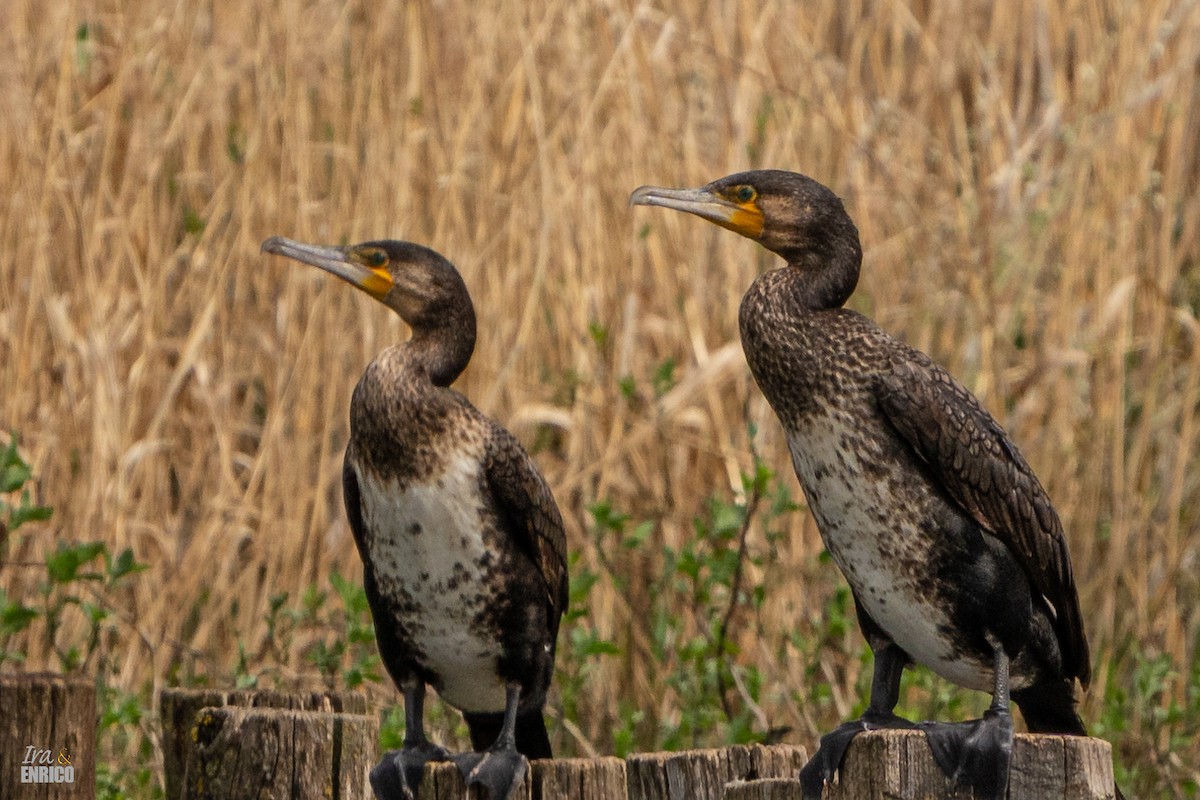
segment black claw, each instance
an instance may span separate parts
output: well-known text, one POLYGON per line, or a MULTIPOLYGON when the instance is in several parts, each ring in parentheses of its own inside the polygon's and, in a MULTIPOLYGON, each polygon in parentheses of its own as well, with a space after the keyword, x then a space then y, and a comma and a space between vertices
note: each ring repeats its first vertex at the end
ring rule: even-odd
POLYGON ((924 723, 919 726, 924 732, 935 760, 944 773, 958 785, 971 788, 977 800, 1003 800, 1007 789, 1013 739, 1013 723, 1011 715, 1006 709, 988 709, 982 719, 959 723, 924 723))
POLYGON ((383 760, 370 771, 370 781, 375 797, 379 800, 413 800, 414 793, 406 783, 406 779, 401 768, 396 767, 392 757, 397 751, 392 751, 385 754, 383 760))
POLYGON ((833 731, 821 737, 818 750, 800 771, 803 800, 820 800, 826 783, 832 782, 841 766, 850 743, 859 734, 866 731, 880 729, 908 729, 914 727, 913 723, 892 714, 877 714, 867 713, 860 719, 844 723, 833 731))
POLYGON ((478 753, 472 752, 453 757, 454 762, 468 785, 480 785, 484 787, 490 800, 505 800, 520 783, 528 769, 528 760, 512 747, 497 747, 478 753))
POLYGON ((377 800, 414 800, 421 781, 425 764, 432 761, 444 761, 448 759, 448 754, 444 749, 426 741, 419 744, 409 745, 400 750, 386 752, 381 762, 370 771, 370 781, 377 800))

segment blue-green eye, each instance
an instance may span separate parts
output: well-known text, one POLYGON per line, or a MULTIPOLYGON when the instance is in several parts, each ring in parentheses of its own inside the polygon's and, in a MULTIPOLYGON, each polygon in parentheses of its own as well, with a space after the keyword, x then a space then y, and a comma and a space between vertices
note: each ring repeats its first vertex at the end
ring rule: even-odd
POLYGON ((374 250, 365 254, 364 261, 369 267, 378 268, 383 266, 387 263, 388 258, 385 252, 381 250, 374 250))
POLYGON ((741 185, 735 191, 736 200, 742 203, 746 203, 752 201, 756 196, 756 191, 752 186, 746 185, 741 185))

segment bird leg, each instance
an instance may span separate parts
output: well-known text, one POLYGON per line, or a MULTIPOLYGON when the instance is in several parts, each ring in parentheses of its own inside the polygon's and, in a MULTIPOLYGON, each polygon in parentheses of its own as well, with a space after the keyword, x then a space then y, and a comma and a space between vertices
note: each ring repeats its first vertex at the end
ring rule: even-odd
POLYGON ((1000 643, 988 636, 994 652, 994 689, 992 703, 981 719, 957 723, 921 723, 935 760, 943 771, 958 785, 970 787, 976 800, 1002 800, 1006 794, 1013 741, 1013 721, 1009 707, 1009 658, 1000 643))
POLYGON ((892 713, 898 701, 901 676, 908 657, 893 643, 889 642, 876 650, 869 704, 867 709, 859 719, 846 722, 821 738, 818 750, 802 769, 800 775, 804 800, 820 800, 825 783, 831 782, 840 768, 847 749, 853 738, 864 731, 880 729, 905 729, 915 727, 912 723, 892 713))
POLYGON ((516 748, 516 721, 521 690, 518 685, 509 685, 506 690, 506 701, 503 725, 495 743, 486 751, 465 753, 452 758, 468 785, 477 784, 485 788, 491 800, 505 800, 521 781, 528 769, 528 761, 516 748))
POLYGON ((414 686, 404 690, 405 704, 405 733, 402 749, 387 752, 381 761, 370 771, 370 781, 377 800, 415 800, 425 764, 432 761, 446 761, 449 756, 443 748, 432 743, 426 738, 423 725, 424 683, 418 680, 414 686))

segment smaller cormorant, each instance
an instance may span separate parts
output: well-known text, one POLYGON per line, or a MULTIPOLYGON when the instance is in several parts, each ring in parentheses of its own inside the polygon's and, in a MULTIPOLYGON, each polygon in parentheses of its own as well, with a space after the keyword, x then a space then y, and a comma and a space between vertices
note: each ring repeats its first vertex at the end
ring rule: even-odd
POLYGON ((1059 519, 1035 474, 1001 427, 968 390, 925 355, 893 338, 861 314, 842 308, 857 284, 862 254, 857 230, 835 193, 811 178, 791 172, 764 170, 729 175, 698 189, 638 188, 629 202, 689 212, 752 239, 788 263, 757 277, 739 305, 740 336, 751 372, 785 429, 793 465, 827 549, 851 586, 860 625, 875 655, 870 703, 864 715, 827 735, 801 775, 805 798, 820 798, 824 782, 832 779, 854 734, 873 728, 914 727, 894 714, 903 668, 915 660, 956 684, 993 693, 993 702, 981 720, 956 724, 922 724, 940 768, 983 798, 1004 796, 1012 742, 1011 695, 1031 731, 1086 735, 1076 709, 1075 680, 1086 687, 1090 677, 1089 655, 1067 544, 1059 519))
POLYGON ((315 246, 273 236, 261 245, 264 252, 285 256, 334 274, 396 311, 412 330, 411 339, 382 351, 369 365, 354 390, 350 408, 350 436, 343 468, 344 505, 364 568, 364 583, 383 663, 405 698, 405 737, 402 749, 387 753, 370 775, 379 800, 413 799, 426 762, 451 758, 445 750, 427 740, 422 724, 426 684, 464 714, 475 752, 452 757, 469 783, 483 784, 493 800, 503 800, 526 772, 526 760, 552 757, 542 712, 552 675, 557 632, 568 598, 563 520, 547 485, 529 455, 507 430, 477 410, 464 396, 449 387, 467 365, 475 345, 476 317, 466 286, 454 265, 428 247, 400 241, 372 241, 346 247, 315 246))

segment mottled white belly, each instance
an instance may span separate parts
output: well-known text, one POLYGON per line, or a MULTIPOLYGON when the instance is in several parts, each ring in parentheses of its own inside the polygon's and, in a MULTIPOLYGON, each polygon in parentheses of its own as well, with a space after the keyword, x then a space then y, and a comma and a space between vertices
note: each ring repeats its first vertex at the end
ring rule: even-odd
POLYGON ((372 533, 367 548, 381 594, 407 630, 422 665, 442 678, 439 694, 448 702, 463 711, 498 711, 504 709, 505 685, 495 674, 502 647, 491 628, 479 625, 480 616, 495 603, 495 590, 483 581, 488 568, 495 565, 496 555, 485 542, 477 461, 465 457, 451 461, 443 473, 424 484, 400 491, 391 483, 379 484, 365 474, 358 474, 365 528, 372 533))
POLYGON ((918 566, 929 563, 930 533, 915 528, 911 519, 902 520, 884 511, 901 503, 913 504, 913 496, 896 497, 896 486, 911 485, 914 475, 897 476, 880 458, 873 463, 874 470, 866 469, 862 460, 875 454, 861 454, 857 448, 842 446, 841 437, 830 424, 809 426, 803 434, 789 436, 788 442, 794 466, 826 547, 870 616, 911 657, 956 684, 984 691, 992 690, 991 669, 957 652, 943 632, 952 622, 933 599, 934 587, 932 572, 918 566))

